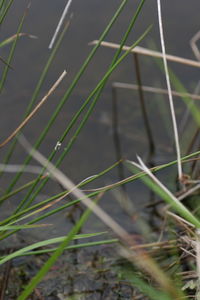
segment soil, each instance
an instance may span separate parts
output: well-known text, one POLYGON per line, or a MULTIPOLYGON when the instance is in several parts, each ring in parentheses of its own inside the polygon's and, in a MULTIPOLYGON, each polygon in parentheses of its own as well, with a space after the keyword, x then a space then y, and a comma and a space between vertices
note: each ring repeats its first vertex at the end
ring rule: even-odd
MULTIPOLYGON (((34 291, 32 295, 27 299, 34 300, 88 300, 127 299, 141 299, 128 281, 120 279, 118 258, 112 246, 102 246, 96 250, 92 248, 83 249, 76 251, 66 251, 58 260, 34 291)), ((1 296, 0 300, 16 300, 23 288, 38 271, 47 259, 50 256, 46 254, 44 255, 30 256, 16 258, 11 262, 9 262, 2 267, 0 272, 1 290, 1 296)))

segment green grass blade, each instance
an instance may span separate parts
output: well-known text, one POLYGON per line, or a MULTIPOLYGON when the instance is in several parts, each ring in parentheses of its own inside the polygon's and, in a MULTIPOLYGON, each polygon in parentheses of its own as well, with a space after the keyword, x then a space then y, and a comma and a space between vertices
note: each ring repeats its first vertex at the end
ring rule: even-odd
MULTIPOLYGON (((24 115, 24 118, 30 113, 33 106, 38 96, 42 86, 47 76, 49 69, 51 66, 53 62, 60 47, 66 32, 69 26, 69 23, 67 23, 57 41, 53 49, 41 74, 38 82, 36 86, 32 96, 29 104, 24 115)), ((14 152, 17 142, 17 138, 15 138, 10 147, 3 161, 4 164, 8 164, 14 152)), ((3 173, 3 170, 0 170, 0 177, 3 173)))
POLYGON ((3 7, 4 9, 5 0, 1 0, 0 5, 0 13, 2 16, 3 7))
MULTIPOLYGON (((1 198, 0 196, 0 204, 6 200, 10 198, 15 195, 31 186, 35 183, 36 179, 34 179, 18 188, 11 192, 2 196, 1 198)), ((40 180, 43 180, 44 178, 45 177, 41 177, 40 180)))
MULTIPOLYGON (((98 100, 103 87, 104 87, 105 83, 111 74, 117 67, 126 57, 131 51, 131 50, 139 44, 144 38, 148 33, 150 31, 151 27, 149 27, 139 39, 131 46, 129 50, 124 53, 116 62, 111 65, 109 69, 86 100, 84 102, 80 109, 75 115, 72 119, 70 123, 60 139, 60 141, 61 145, 63 141, 67 134, 74 125, 78 119, 78 118, 85 108, 95 95, 97 92, 97 96, 94 99, 88 110, 84 116, 78 128, 66 147, 60 157, 55 164, 56 167, 59 167, 65 156, 68 154, 76 140, 82 130, 93 110, 98 100)), ((36 187, 36 182, 31 188, 29 192, 25 198, 23 200, 23 206, 26 201, 26 206, 30 205, 37 195, 47 182, 49 178, 46 178, 33 195, 33 191, 35 185, 36 187), (28 202, 27 200, 31 194, 32 196, 28 202)), ((48 159, 50 161, 52 160, 56 153, 56 152, 55 148, 48 159)), ((43 172, 45 169, 44 167, 43 172)))
MULTIPOLYGON (((72 146, 80 132, 87 121, 94 108, 109 77, 111 73, 106 77, 106 74, 103 79, 102 79, 83 104, 79 110, 74 116, 59 140, 60 143, 62 144, 65 138, 69 132, 76 123, 79 117, 85 108, 94 96, 95 96, 93 102, 80 125, 78 130, 76 130, 76 131, 70 142, 63 152, 61 156, 57 161, 56 163, 56 167, 59 167, 63 160, 70 150, 72 146)), ((139 5, 130 23, 126 32, 123 37, 119 48, 116 52, 108 70, 112 67, 113 67, 117 60, 118 59, 123 47, 126 42, 131 31, 146 0, 142 0, 139 5)), ((41 185, 37 189, 34 194, 32 194, 34 189, 37 184, 37 182, 33 185, 26 196, 22 202, 22 206, 26 201, 26 203, 25 207, 29 206, 47 182, 48 180, 47 178, 46 181, 41 185), (31 194, 32 196, 28 202, 27 200, 31 194)), ((53 159, 56 153, 56 152, 55 148, 48 159, 50 162, 53 159)))
MULTIPOLYGON (((0 223, 2 225, 9 223, 9 225, 11 225, 17 222, 24 220, 37 213, 36 209, 38 209, 38 212, 40 212, 42 207, 43 207, 53 201, 65 195, 67 191, 65 191, 41 202, 36 204, 35 205, 21 211, 16 214, 12 214, 9 218, 6 219, 1 222, 0 223), (28 212, 33 211, 30 213, 28 212)), ((38 222, 65 209, 79 203, 82 199, 76 199, 78 200, 71 201, 66 204, 59 207, 55 209, 53 209, 49 212, 45 213, 44 212, 42 216, 37 217, 28 223, 29 224, 33 224, 38 222)), ((79 184, 79 187, 82 187, 98 178, 99 178, 104 175, 115 167, 119 163, 116 163, 104 170, 95 176, 84 181, 79 184)), ((0 241, 17 232, 19 230, 15 230, 12 232, 0 237, 0 241)), ((99 195, 99 192, 94 192, 87 195, 90 197, 94 197, 99 195)))
POLYGON ((91 212, 91 210, 87 209, 80 219, 72 229, 65 239, 64 240, 53 254, 47 261, 37 274, 31 281, 21 294, 17 299, 18 300, 25 300, 31 294, 34 289, 43 278, 59 257, 63 252, 64 250, 72 240, 74 237, 80 230, 84 224, 88 219, 91 212))
MULTIPOLYGON (((40 135, 34 146, 35 150, 39 147, 46 136, 49 130, 50 129, 62 108, 69 98, 73 91, 79 80, 82 76, 90 62, 96 53, 102 41, 106 36, 109 32, 111 28, 112 28, 118 17, 124 8, 128 1, 129 0, 123 0, 119 7, 101 36, 100 36, 98 44, 93 48, 81 67, 70 86, 60 101, 52 116, 47 125, 40 135)), ((10 192, 13 188, 21 176, 23 172, 23 167, 22 170, 18 173, 10 184, 6 192, 10 192)), ((24 165, 26 165, 30 162, 31 158, 30 154, 24 161, 24 165)))
POLYGON ((15 230, 28 229, 42 227, 51 225, 49 224, 39 224, 37 225, 17 225, 13 226, 15 225, 10 225, 0 226, 0 232, 2 231, 15 230))
POLYGON ((148 299, 155 300, 173 300, 170 296, 163 292, 158 290, 151 285, 146 282, 140 278, 136 276, 134 273, 132 277, 128 276, 128 278, 130 282, 133 286, 141 291, 144 295, 148 296, 148 299))
MULTIPOLYGON (((87 247, 98 246, 110 244, 117 243, 120 241, 117 239, 109 239, 107 240, 103 240, 91 242, 83 243, 68 246, 63 250, 71 250, 83 248, 87 247)), ((21 255, 17 255, 20 256, 38 255, 39 255, 47 253, 50 253, 55 251, 59 248, 47 248, 49 249, 44 249, 32 251, 26 252, 21 255)))
MULTIPOLYGON (((15 214, 13 214, 8 218, 0 222, 0 225, 4 225, 11 222, 13 219, 17 222, 23 219, 17 219, 21 216, 27 213, 36 209, 38 209, 61 197, 65 195, 67 191, 65 191, 50 197, 50 198, 40 202, 19 212, 15 214)), ((98 179, 106 174, 116 167, 119 163, 118 161, 101 172, 81 182, 81 183, 77 186, 82 187, 92 182, 97 179, 98 179)), ((26 185, 25 185, 15 191, 16 194, 19 191, 21 191, 21 189, 26 187, 26 185)), ((31 181, 33 182, 28 183, 28 186, 33 183, 34 183, 35 180, 31 181)), ((99 193, 95 193, 96 196, 99 193)), ((92 195, 93 197, 93 193, 88 196, 92 195)), ((9 195, 12 196, 12 193, 9 195)), ((68 203, 69 204, 72 202, 68 203)))
MULTIPOLYGON (((99 193, 108 191, 116 187, 118 187, 124 184, 132 182, 135 180, 141 179, 147 175, 145 173, 140 171, 140 172, 125 179, 121 182, 98 189, 94 192, 89 194, 88 196, 90 197, 94 197, 98 195, 99 193)), ((59 197, 63 196, 66 192, 63 192, 50 198, 40 203, 38 203, 24 210, 19 212, 15 215, 11 216, 7 219, 1 222, 0 221, 1 226, 11 221, 16 218, 16 220, 20 220, 18 218, 27 213, 35 209, 37 209, 44 205, 45 205, 59 197)), ((32 224, 41 220, 62 210, 81 201, 81 199, 78 199, 53 210, 31 221, 29 224, 32 224)), ((162 170, 165 168, 172 166, 178 162, 176 160, 159 166, 152 169, 152 172, 159 172, 157 171, 162 170)), ((189 159, 200 154, 200 151, 196 151, 198 152, 193 153, 182 158, 182 161, 185 162, 189 159)), ((14 231, 12 232, 7 234, 1 237, 0 236, 0 241, 17 232, 18 231, 14 231)))
MULTIPOLYGON (((179 214, 186 220, 192 224, 197 228, 200 228, 200 220, 197 219, 178 199, 169 192, 169 193, 165 190, 163 184, 162 186, 160 185, 151 178, 148 177, 150 176, 143 176, 142 179, 147 186, 157 194, 179 214)), ((137 173, 136 166, 135 168, 132 163, 128 162, 126 163, 128 167, 133 173, 137 173)))
MULTIPOLYGON (((5 18, 7 15, 10 8, 13 3, 14 0, 10 0, 7 5, 6 7, 5 5, 5 7, 2 14, 1 13, 0 20, 0 26, 1 26, 3 22, 5 19, 5 18)), ((1 4, 1 10, 3 7, 4 1, 2 1, 1 4)))
MULTIPOLYGON (((66 239, 65 235, 64 237, 59 237, 50 239, 35 243, 20 249, 0 259, 0 265, 2 265, 8 261, 15 258, 19 256, 22 256, 30 251, 34 251, 33 250, 41 247, 45 247, 54 244, 61 243, 66 239)), ((74 240, 88 238, 96 237, 102 235, 106 233, 104 232, 100 232, 98 233, 84 234, 74 235, 72 239, 74 240)))
MULTIPOLYGON (((195 101, 191 99, 188 95, 189 94, 187 90, 176 75, 170 67, 169 70, 169 74, 171 82, 177 92, 179 92, 183 95, 181 97, 186 105, 192 116, 197 125, 200 126, 200 110, 196 104, 195 105, 195 101)), ((164 72, 163 65, 161 62, 161 59, 157 58, 155 60, 161 71, 164 72)), ((153 44, 154 49, 155 49, 155 45, 153 44)))
POLYGON ((19 24, 17 32, 17 36, 13 43, 8 57, 7 64, 4 68, 4 69, 0 83, 0 93, 1 93, 3 88, 8 74, 9 68, 9 67, 11 64, 11 62, 14 56, 15 50, 17 45, 18 37, 19 39, 19 34, 21 31, 27 12, 25 12, 19 24))
POLYGON ((185 96, 182 96, 182 98, 187 107, 191 114, 194 120, 197 124, 199 127, 200 125, 200 110, 197 105, 196 105, 194 100, 192 100, 188 95, 187 97, 188 92, 181 82, 172 70, 173 69, 169 69, 170 78, 172 83, 174 87, 177 91, 185 94, 185 96))

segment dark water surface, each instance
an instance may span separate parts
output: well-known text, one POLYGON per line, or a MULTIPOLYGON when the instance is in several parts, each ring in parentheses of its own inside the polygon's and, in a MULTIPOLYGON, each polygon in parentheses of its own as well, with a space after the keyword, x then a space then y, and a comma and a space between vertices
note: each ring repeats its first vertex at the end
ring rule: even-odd
MULTIPOLYGON (((10 71, 4 90, 1 96, 2 105, 1 116, 1 141, 19 124, 39 77, 50 53, 48 46, 65 5, 67 1, 33 0, 23 28, 24 32, 35 35, 38 39, 21 38, 18 44, 14 60, 12 64, 14 71, 10 71)), ((94 39, 98 39, 119 5, 121 1, 113 0, 74 0, 70 10, 74 15, 61 47, 44 83, 39 99, 43 96, 65 68, 69 73, 62 84, 37 115, 23 131, 32 144, 37 139, 38 135, 46 125, 56 106, 92 47, 87 44, 94 39)), ((115 81, 130 83, 136 83, 133 57, 131 54, 112 75, 97 105, 95 110, 62 166, 62 170, 77 183, 87 177, 96 174, 115 162, 116 158, 113 140, 112 119, 112 101, 111 84, 115 81)), ((168 1, 163 2, 163 18, 167 52, 176 55, 188 58, 195 59, 188 42, 200 27, 199 16, 200 2, 195 0, 182 0, 168 1)), ((40 149, 42 153, 48 157, 71 118, 104 74, 114 54, 112 49, 101 48, 87 70, 51 129, 40 149)), ((141 114, 140 106, 137 92, 118 90, 119 132, 123 157, 134 160, 136 153, 145 158, 148 152, 148 144, 141 114)), ((158 160, 162 157, 162 161, 167 161, 174 157, 172 144, 173 140, 166 98, 145 94, 146 103, 154 138, 158 160)), ((154 27, 141 45, 146 47, 153 42, 160 49, 158 34, 156 0, 150 0, 146 3, 127 44, 132 44, 144 31, 151 23, 154 27)), ((165 88, 165 82, 162 74, 153 60, 146 57, 140 57, 142 80, 145 85, 161 86, 165 88)), ((137 6, 140 1, 130 1, 108 36, 105 40, 119 43, 137 6)), ((15 33, 20 18, 28 2, 24 1, 15 1, 4 25, 1 30, 1 40, 15 33)), ((116 201, 116 194, 109 193, 102 200, 102 205, 118 219, 124 225, 132 231, 133 225, 123 212, 116 201)), ((199 79, 199 70, 174 64, 170 65, 188 89, 192 92, 199 79)), ((149 193, 142 183, 138 182, 127 186, 130 198, 136 207, 142 210, 149 193)), ((51 220, 56 224, 55 234, 66 232, 66 223, 65 212, 51 220)), ((98 187, 118 180, 118 173, 116 169, 90 187, 98 187)), ((51 182, 42 192, 38 200, 45 199, 49 196, 61 191, 58 185, 51 182)), ((12 159, 11 163, 22 163, 25 157, 23 149, 18 146, 12 159)), ((182 101, 176 99, 175 104, 177 108, 178 119, 183 111, 182 101)), ((7 174, 2 177, 2 187, 6 187, 13 176, 7 174)), ((28 175, 20 179, 19 183, 25 183, 34 176, 28 175)), ((9 200, 11 210, 15 205, 18 197, 9 200)), ((6 57, 9 49, 5 48, 0 51, 2 57, 6 57)), ((8 147, 1 151, 1 161, 8 147)), ((93 230, 99 226, 94 224, 93 230)), ((65 146, 66 140, 60 150, 65 146)), ((172 175, 167 174, 167 179, 172 175)), ((44 236, 48 233, 45 229, 44 236)))

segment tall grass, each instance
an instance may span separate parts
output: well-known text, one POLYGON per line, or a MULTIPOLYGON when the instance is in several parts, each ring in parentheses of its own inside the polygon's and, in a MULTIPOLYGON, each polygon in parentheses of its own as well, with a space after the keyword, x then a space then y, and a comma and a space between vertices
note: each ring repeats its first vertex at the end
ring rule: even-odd
MULTIPOLYGON (((180 157, 180 148, 174 110, 170 85, 170 80, 176 90, 174 94, 182 96, 193 117, 199 127, 199 108, 195 105, 189 105, 188 93, 175 75, 167 66, 167 60, 170 56, 166 55, 162 25, 162 14, 158 8, 162 47, 161 56, 164 60, 164 70, 167 80, 176 140, 177 159, 149 169, 139 157, 139 162, 125 161, 124 165, 135 174, 108 185, 94 189, 81 190, 123 163, 119 161, 98 173, 75 184, 59 170, 65 157, 72 151, 75 143, 79 137, 93 112, 111 75, 128 56, 132 52, 141 48, 137 47, 141 42, 151 32, 151 26, 127 48, 126 43, 137 22, 141 22, 140 16, 142 9, 145 9, 145 0, 141 0, 129 23, 117 48, 112 60, 101 78, 83 101, 81 106, 75 113, 60 136, 55 142, 55 146, 46 160, 40 153, 40 147, 45 140, 52 127, 67 101, 69 101, 73 91, 88 68, 97 51, 117 21, 129 1, 122 0, 114 15, 78 71, 69 87, 65 90, 49 120, 44 128, 42 128, 34 145, 30 146, 23 137, 22 131, 25 126, 38 111, 49 95, 56 87, 60 81, 56 83, 42 99, 38 104, 38 98, 47 77, 72 20, 70 16, 54 45, 55 36, 52 41, 53 47, 41 73, 20 124, 13 133, 0 145, 0 149, 11 144, 3 161, 0 175, 3 176, 9 170, 18 170, 16 174, 0 197, 0 205, 4 205, 12 196, 17 195, 20 199, 18 205, 14 211, 0 222, 0 241, 7 241, 7 238, 22 230, 28 230, 39 227, 44 230, 53 225, 38 223, 41 221, 45 222, 49 216, 55 215, 59 212, 82 204, 87 207, 66 235, 40 241, 22 247, 0 257, 0 265, 4 265, 20 256, 41 255, 48 252, 49 257, 37 273, 26 286, 21 287, 21 294, 17 295, 18 300, 28 299, 31 294, 47 273, 63 253, 72 249, 116 243, 119 253, 130 263, 128 268, 123 266, 118 266, 118 273, 140 292, 140 297, 146 296, 150 299, 183 299, 187 297, 187 289, 184 285, 186 280, 182 275, 185 267, 189 273, 188 264, 179 253, 192 251, 194 258, 190 258, 190 264, 194 268, 199 265, 199 240, 198 235, 200 224, 198 216, 191 206, 184 203, 184 199, 189 197, 198 191, 200 185, 198 178, 191 178, 182 173, 182 166, 189 165, 198 158, 200 151, 193 152, 184 157, 180 157), (102 209, 99 203, 104 194, 110 190, 138 180, 142 179, 147 186, 156 194, 162 202, 164 207, 158 222, 165 225, 160 236, 153 230, 145 219, 141 222, 135 221, 141 232, 144 224, 150 233, 148 243, 138 243, 138 239, 125 230, 113 217, 102 209), (178 176, 183 184, 183 189, 177 195, 170 191, 156 176, 160 170, 169 170, 178 163, 178 176), (107 232, 94 232, 86 235, 80 233, 92 212, 111 230, 114 237, 110 237, 107 232), (62 187, 63 191, 52 196, 36 204, 37 197, 49 180, 56 180, 62 187), (29 163, 34 157, 42 166, 36 169, 39 174, 32 180, 15 188, 22 176, 26 179, 26 171, 36 170, 29 163), (10 163, 18 143, 26 149, 27 155, 21 165, 14 166, 10 163), (173 230, 177 235, 180 228, 186 230, 183 236, 167 240, 173 230), (60 202, 68 196, 74 197, 64 204, 60 202), (184 244, 191 241, 192 249, 188 249, 184 244), (160 244, 165 248, 166 254, 161 251, 160 244), (21 191, 26 192, 25 196, 21 199, 21 191), (64 145, 62 152, 58 152, 58 148, 64 145), (78 244, 72 244, 73 240, 78 240, 78 244), (80 240, 86 238, 86 242, 81 243, 80 240), (179 272, 176 273, 175 264, 179 272), (147 276, 152 281, 146 280, 147 276), (100 237, 106 234, 106 238, 100 237)), ((28 9, 20 19, 15 35, 1 42, 0 46, 10 47, 0 82, 0 92, 3 90, 6 80, 9 80, 9 71, 14 60, 19 38, 24 35, 21 31, 24 25, 25 17, 28 18, 28 9)), ((3 27, 5 18, 9 18, 9 10, 12 5, 13 1, 0 0, 0 23, 3 27)), ((138 82, 140 93, 144 91, 140 77, 138 82)), ((125 89, 126 85, 121 83, 117 86, 125 89)), ((198 288, 192 293, 198 297, 198 288)), ((71 0, 66 6, 67 11, 71 2, 71 0)), ((64 10, 61 22, 65 18, 64 10)))

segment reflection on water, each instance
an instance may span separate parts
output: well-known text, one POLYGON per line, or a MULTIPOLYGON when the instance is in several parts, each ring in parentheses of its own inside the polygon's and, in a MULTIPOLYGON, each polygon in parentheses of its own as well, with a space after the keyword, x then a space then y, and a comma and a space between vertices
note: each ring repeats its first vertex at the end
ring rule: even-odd
MULTIPOLYGON (((32 4, 24 26, 24 31, 37 36, 38 40, 25 38, 20 39, 12 65, 15 70, 10 72, 1 98, 3 110, 1 114, 1 124, 4 129, 1 133, 2 141, 13 130, 20 121, 45 63, 49 54, 48 46, 66 1, 35 0, 32 4)), ((39 97, 42 97, 63 70, 67 68, 68 74, 66 80, 34 119, 29 124, 24 131, 30 142, 34 143, 41 131, 45 126, 67 88, 90 50, 89 42, 98 38, 121 1, 111 0, 107 1, 99 0, 74 0, 71 7, 71 11, 74 15, 69 29, 57 56, 50 70, 39 97)), ((73 148, 63 163, 61 168, 69 177, 78 182, 89 176, 96 174, 116 161, 116 155, 113 140, 113 119, 111 86, 114 81, 136 83, 136 78, 133 58, 131 54, 112 75, 95 110, 73 148)), ((148 142, 141 113, 141 108, 137 92, 126 90, 117 89, 118 121, 118 137, 122 156, 135 161, 135 153, 146 159, 148 152, 148 142)), ((175 0, 172 5, 168 0, 163 3, 164 21, 167 51, 173 54, 193 59, 193 55, 189 46, 189 40, 199 29, 199 14, 200 2, 181 0, 175 0)), ((110 49, 101 48, 94 59, 50 131, 40 149, 45 155, 49 155, 74 114, 104 74, 115 52, 110 49)), ((161 113, 168 111, 165 98, 144 94, 145 101, 154 141, 157 145, 156 152, 164 161, 173 158, 173 142, 170 130, 170 118, 161 113)), ((146 47, 152 39, 159 48, 156 8, 156 1, 147 1, 127 44, 132 43, 150 24, 154 25, 151 32, 142 44, 146 47)), ((142 84, 165 87, 164 78, 151 58, 139 57, 142 84)), ((139 2, 131 0, 106 39, 118 43, 139 2)), ((28 2, 15 3, 2 30, 2 39, 14 33, 21 14, 28 2)), ((128 186, 129 197, 136 207, 142 209, 148 195, 147 189, 137 182, 128 186)), ((198 80, 198 71, 191 68, 170 64, 189 90, 198 80)), ((109 211, 113 212, 123 225, 128 226, 129 221, 119 207, 113 194, 108 193, 102 201, 102 205, 109 211)), ((119 171, 114 170, 90 187, 102 186, 117 180, 119 171)), ((52 182, 47 185, 38 198, 43 197, 60 192, 60 187, 52 182)), ((25 155, 21 147, 17 147, 12 162, 22 163, 25 155)), ((58 222, 57 230, 65 229, 65 215, 52 221, 58 222)), ((175 101, 179 119, 183 110, 183 106, 180 100, 175 101)), ((2 186, 7 186, 12 176, 7 174, 2 179, 2 186)), ((30 175, 21 179, 20 183, 26 182, 34 177, 30 175)), ((1 56, 6 57, 8 49, 1 49, 1 56)), ((58 152, 61 153, 66 143, 65 141, 58 152)), ((6 149, 1 152, 2 160, 6 149)), ((11 207, 16 205, 14 199, 11 207)), ((130 174, 125 170, 125 176, 130 174)))

